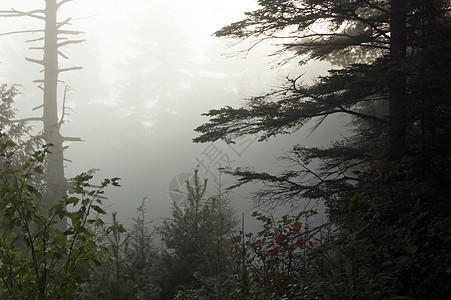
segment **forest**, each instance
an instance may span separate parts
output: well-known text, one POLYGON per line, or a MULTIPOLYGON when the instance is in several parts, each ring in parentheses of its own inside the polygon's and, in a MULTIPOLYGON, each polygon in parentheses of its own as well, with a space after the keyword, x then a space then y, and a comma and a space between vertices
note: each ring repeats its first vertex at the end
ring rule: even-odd
POLYGON ((261 171, 258 166, 222 167, 215 171, 232 179, 234 183, 205 179, 197 166, 178 192, 184 201, 173 201, 170 212, 159 225, 153 225, 144 197, 129 225, 121 224, 118 213, 109 213, 106 204, 110 190, 121 189, 121 174, 98 181, 95 170, 88 170, 72 178, 65 177, 67 143, 81 141, 82 137, 65 136, 66 120, 71 111, 65 101, 70 88, 61 78, 61 73, 81 71, 81 65, 67 65, 69 48, 85 42, 82 31, 71 29, 71 18, 59 19, 59 11, 72 0, 42 0, 43 7, 30 10, 0 9, 0 18, 32 18, 42 27, 0 31, 0 37, 18 34, 31 34, 28 44, 34 52, 24 59, 42 69, 34 83, 42 95, 42 104, 31 109, 39 116, 22 118, 13 104, 21 92, 21 84, 0 83, 0 299, 339 299, 448 299, 451 294, 451 102, 451 0, 258 0, 258 8, 245 14, 242 20, 218 28, 213 36, 246 45, 244 53, 249 56, 259 44, 269 42, 276 46, 271 56, 283 58, 279 68, 291 62, 300 68, 314 61, 328 61, 332 67, 309 83, 304 74, 286 76, 281 84, 257 95, 244 98, 240 106, 225 105, 204 112, 205 122, 195 128, 194 143, 224 142, 234 146, 242 137, 259 136, 256 147, 280 136, 290 137, 291 146, 278 161, 287 163, 280 172, 261 171), (323 146, 309 146, 296 139, 295 134, 302 130, 314 136, 322 125, 337 117, 347 122, 340 137, 323 146), (241 215, 232 205, 233 191, 248 185, 259 188, 251 193, 258 230, 248 230, 241 215), (283 215, 271 213, 285 206, 296 208, 283 215), (323 212, 326 220, 320 224, 311 220, 323 212))

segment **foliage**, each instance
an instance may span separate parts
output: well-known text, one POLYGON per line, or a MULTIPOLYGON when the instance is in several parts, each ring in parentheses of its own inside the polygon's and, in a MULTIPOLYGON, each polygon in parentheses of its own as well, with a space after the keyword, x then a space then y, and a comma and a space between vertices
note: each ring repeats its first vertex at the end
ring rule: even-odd
POLYGON ((198 170, 195 170, 192 183, 187 181, 186 185, 187 193, 187 199, 181 204, 174 203, 171 218, 167 218, 159 229, 163 241, 167 249, 161 252, 161 281, 160 286, 162 291, 160 299, 170 299, 179 288, 178 298, 183 299, 189 294, 193 297, 206 297, 212 299, 222 299, 228 282, 227 276, 230 264, 230 258, 228 251, 230 238, 236 226, 236 222, 233 210, 226 195, 219 188, 217 196, 205 198, 207 180, 201 181, 198 174, 198 170))
POLYGON ((217 32, 217 36, 254 40, 255 44, 269 39, 280 45, 278 54, 286 54, 302 63, 312 60, 328 60, 340 66, 310 85, 305 85, 300 77, 287 79, 286 84, 263 95, 249 98, 243 107, 214 109, 205 114, 210 120, 196 129, 200 134, 194 142, 208 142, 222 139, 230 143, 242 135, 259 133, 262 141, 281 134, 287 134, 313 122, 315 128, 332 115, 346 116, 348 123, 346 136, 328 146, 310 148, 300 144, 294 146, 285 158, 294 163, 294 168, 274 175, 243 168, 227 171, 239 177, 237 185, 260 180, 266 187, 256 194, 257 203, 275 206, 281 203, 305 201, 323 201, 326 206, 333 236, 342 236, 333 254, 322 268, 324 260, 308 257, 313 269, 318 271, 308 286, 314 298, 396 298, 400 297, 440 299, 449 295, 451 257, 449 253, 450 214, 451 146, 450 85, 451 29, 449 1, 349 0, 344 1, 286 0, 260 0, 260 9, 246 14, 245 19, 225 27, 217 32))
POLYGON ((232 238, 234 258, 238 283, 238 288, 234 293, 237 299, 281 299, 299 297, 303 289, 301 278, 306 275, 305 265, 301 262, 307 250, 317 244, 315 237, 316 228, 312 231, 308 228, 307 221, 309 216, 313 215, 314 211, 307 211, 291 217, 287 215, 278 220, 254 211, 253 216, 262 223, 262 230, 254 237, 254 233, 246 233, 240 230, 240 234, 232 238))
POLYGON ((78 299, 158 299, 158 294, 159 290, 155 284, 156 279, 155 268, 157 257, 157 251, 152 244, 152 235, 148 227, 149 223, 145 218, 146 211, 144 199, 141 205, 137 208, 138 216, 133 219, 133 228, 127 231, 117 220, 116 213, 113 213, 111 226, 104 232, 99 232, 98 235, 103 236, 103 245, 108 251, 105 255, 105 261, 101 265, 95 266, 90 274, 89 279, 83 285, 78 299))
POLYGON ((74 299, 79 284, 86 279, 86 273, 90 268, 92 264, 100 264, 104 257, 105 249, 100 246, 101 240, 88 227, 100 228, 104 226, 101 216, 106 212, 101 208, 102 202, 99 197, 109 185, 118 186, 118 178, 104 180, 98 188, 93 188, 89 182, 93 176, 88 174, 82 174, 74 178, 74 195, 64 197, 49 210, 47 215, 42 214, 41 206, 44 200, 39 190, 34 187, 32 183, 34 177, 42 172, 42 164, 48 151, 48 146, 44 146, 29 157, 19 167, 15 162, 16 149, 17 145, 2 133, 0 139, 1 176, 0 191, 0 208, 2 212, 0 216, 0 267, 1 271, 0 298, 5 299, 74 299), (55 228, 55 224, 64 218, 68 220, 67 231, 61 232, 55 228))
POLYGON ((15 85, 9 86, 3 83, 0 87, 0 127, 3 133, 17 145, 15 159, 17 159, 17 164, 24 160, 26 156, 31 155, 36 149, 42 145, 40 139, 31 135, 33 127, 25 120, 16 119, 16 111, 13 107, 15 97, 19 94, 19 87, 21 86, 15 85))

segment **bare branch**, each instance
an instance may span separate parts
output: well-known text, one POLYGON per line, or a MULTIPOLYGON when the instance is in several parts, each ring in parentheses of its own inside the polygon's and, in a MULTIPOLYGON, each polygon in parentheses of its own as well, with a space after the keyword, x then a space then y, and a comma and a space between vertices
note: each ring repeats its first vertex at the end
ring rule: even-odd
POLYGON ((67 34, 76 35, 86 33, 82 31, 64 30, 58 30, 58 34, 67 34))
POLYGON ((75 70, 80 70, 84 68, 82 67, 69 67, 71 68, 67 68, 59 69, 58 71, 59 73, 64 72, 75 70))
POLYGON ((71 44, 76 44, 81 43, 87 40, 83 39, 80 39, 82 40, 71 40, 59 43, 57 45, 58 48, 64 46, 71 44))
POLYGON ((42 104, 38 106, 33 108, 32 111, 35 111, 36 110, 44 107, 44 104, 42 104))
POLYGON ((65 114, 66 116, 66 111, 65 109, 66 105, 67 93, 70 89, 71 88, 67 85, 65 85, 63 99, 62 108, 62 112, 60 121, 58 123, 58 127, 61 127, 62 123, 63 125, 65 114))
POLYGON ((76 137, 62 137, 63 139, 63 141, 77 141, 81 142, 85 140, 80 139, 82 138, 76 137))
POLYGON ((64 54, 60 51, 58 51, 58 54, 62 57, 66 59, 69 59, 69 57, 64 54))
POLYGON ((5 33, 1 33, 0 36, 3 36, 15 34, 30 33, 44 32, 44 30, 24 30, 20 31, 14 31, 5 33))
POLYGON ((70 25, 70 23, 69 23, 72 18, 67 18, 67 19, 57 24, 57 28, 59 28, 65 25, 70 25))
POLYGON ((57 4, 57 9, 58 9, 63 5, 69 2, 74 1, 72 0, 63 0, 58 3, 57 4))
POLYGON ((15 123, 25 122, 36 121, 41 121, 44 119, 41 117, 28 117, 30 118, 26 118, 15 120, 11 120, 8 122, 15 123))
POLYGON ((25 57, 25 61, 26 60, 33 63, 39 64, 44 66, 44 62, 45 61, 36 59, 25 57))
POLYGON ((5 17, 19 17, 26 16, 46 21, 44 16, 36 15, 37 14, 44 14, 45 16, 45 11, 43 10, 34 10, 26 12, 18 11, 14 9, 12 9, 8 11, 0 11, 0 16, 5 17))
POLYGON ((24 41, 29 43, 30 42, 34 42, 38 41, 45 40, 45 37, 40 37, 40 38, 29 40, 24 41))

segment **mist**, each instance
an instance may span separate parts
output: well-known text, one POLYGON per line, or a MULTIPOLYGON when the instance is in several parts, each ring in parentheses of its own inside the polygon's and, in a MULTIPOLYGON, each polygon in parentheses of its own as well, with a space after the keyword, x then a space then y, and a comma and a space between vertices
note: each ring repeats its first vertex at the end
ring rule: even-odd
MULTIPOLYGON (((220 142, 205 144, 193 144, 192 139, 197 136, 193 129, 208 120, 200 115, 213 108, 242 105, 247 97, 263 94, 276 86, 287 76, 303 73, 306 82, 325 72, 330 65, 326 63, 300 67, 295 60, 281 66, 277 64, 284 58, 268 56, 276 46, 268 44, 255 47, 250 53, 240 52, 250 46, 245 44, 234 45, 234 41, 224 40, 211 36, 216 30, 243 17, 245 12, 256 8, 256 1, 246 0, 221 1, 217 0, 177 1, 96 1, 80 0, 64 5, 61 18, 72 17, 72 29, 84 31, 81 37, 86 42, 66 48, 64 53, 70 58, 60 63, 69 66, 82 66, 83 70, 65 73, 62 78, 69 89, 66 104, 71 109, 62 128, 63 136, 78 137, 84 141, 67 143, 65 172, 67 179, 91 169, 96 169, 96 179, 119 176, 122 188, 108 190, 106 204, 110 212, 118 212, 119 219, 126 225, 135 216, 137 208, 145 197, 150 219, 157 221, 169 215, 172 202, 182 199, 173 190, 183 189, 184 181, 198 167, 201 175, 209 179, 209 186, 212 190, 219 179, 218 167, 252 166, 262 171, 273 172, 284 169, 276 159, 294 144, 321 145, 338 136, 339 129, 332 130, 326 121, 311 137, 306 131, 271 139, 267 142, 257 143, 257 136, 244 137, 233 146, 220 142)), ((21 94, 16 103, 19 117, 37 116, 33 109, 42 103, 42 94, 33 81, 39 77, 39 68, 23 59, 40 55, 39 51, 29 50, 26 41, 33 34, 1 36, 3 46, 0 50, 0 81, 20 85, 21 94)), ((232 202, 238 213, 244 213, 248 223, 254 205, 251 195, 259 185, 250 185, 231 191, 232 202)), ((3 32, 28 29, 41 25, 26 18, 0 20, 3 32)), ((30 1, 3 1, 3 6, 26 10, 31 10, 43 4, 30 1)), ((221 177, 226 186, 233 184, 234 178, 221 177)), ((343 124, 344 120, 333 120, 334 128, 337 122, 343 124)))

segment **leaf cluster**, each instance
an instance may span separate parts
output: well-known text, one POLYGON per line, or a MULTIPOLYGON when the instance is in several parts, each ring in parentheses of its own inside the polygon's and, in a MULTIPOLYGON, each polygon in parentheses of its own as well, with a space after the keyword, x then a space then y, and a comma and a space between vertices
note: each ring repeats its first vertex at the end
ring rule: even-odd
POLYGON ((89 181, 92 177, 85 174, 78 176, 74 179, 77 196, 67 196, 57 202, 47 213, 43 213, 42 207, 44 200, 42 194, 33 184, 33 178, 43 172, 42 164, 46 155, 49 151, 47 145, 32 155, 19 167, 13 163, 16 145, 3 133, 0 137, 1 146, 0 189, 0 257, 1 280, 0 285, 0 299, 25 299, 29 298, 44 299, 73 299, 80 283, 86 279, 86 274, 93 264, 101 264, 104 258, 105 249, 100 246, 101 240, 89 227, 99 228, 104 226, 101 216, 105 213, 101 207, 103 203, 98 197, 109 184, 118 185, 117 178, 107 180, 99 187, 93 189, 89 181), (63 232, 55 228, 56 224, 62 220, 68 220, 67 230, 63 232))

